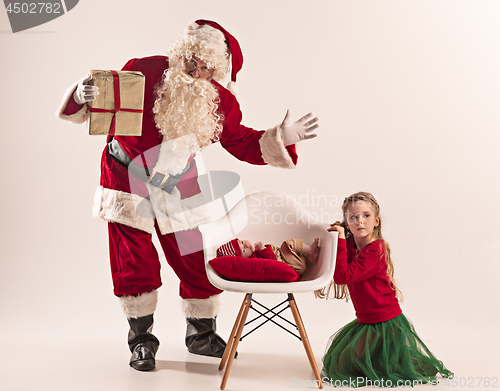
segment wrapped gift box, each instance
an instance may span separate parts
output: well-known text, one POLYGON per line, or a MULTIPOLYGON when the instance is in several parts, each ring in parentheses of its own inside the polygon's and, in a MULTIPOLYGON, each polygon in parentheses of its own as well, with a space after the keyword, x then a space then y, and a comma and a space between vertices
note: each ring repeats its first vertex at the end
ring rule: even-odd
POLYGON ((140 136, 142 132, 142 126, 144 95, 145 77, 141 72, 127 71, 99 70, 91 70, 92 79, 89 84, 99 87, 99 93, 94 100, 88 103, 88 124, 89 134, 94 135, 140 136))

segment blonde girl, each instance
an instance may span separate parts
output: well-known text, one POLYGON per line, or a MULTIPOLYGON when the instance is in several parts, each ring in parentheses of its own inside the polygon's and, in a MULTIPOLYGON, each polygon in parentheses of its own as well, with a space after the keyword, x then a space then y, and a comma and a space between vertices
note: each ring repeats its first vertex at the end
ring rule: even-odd
POLYGON ((394 272, 389 246, 382 236, 380 210, 379 204, 370 193, 360 192, 345 198, 342 207, 344 221, 332 224, 328 231, 337 231, 339 235, 337 259, 333 280, 329 286, 315 292, 316 297, 352 300, 356 313, 356 319, 339 330, 331 337, 323 361, 322 376, 334 385, 351 386, 361 386, 370 385, 394 387, 411 384, 436 383, 436 377, 439 373, 444 377, 454 376, 429 350, 417 334, 412 324, 403 314, 399 305, 402 295, 394 281, 394 272))

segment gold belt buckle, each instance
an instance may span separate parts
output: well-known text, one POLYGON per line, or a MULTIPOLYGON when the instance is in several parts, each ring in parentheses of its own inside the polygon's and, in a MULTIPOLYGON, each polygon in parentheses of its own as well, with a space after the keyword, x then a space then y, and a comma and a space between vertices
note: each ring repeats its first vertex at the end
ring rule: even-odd
MULTIPOLYGON (((156 187, 160 187, 160 188, 165 184, 168 179, 170 175, 163 172, 157 170, 153 170, 153 172, 150 176, 147 181, 147 183, 151 183, 152 179, 158 174, 159 175, 163 175, 164 177, 160 184, 156 187)), ((154 184, 153 186, 155 186, 154 184)))

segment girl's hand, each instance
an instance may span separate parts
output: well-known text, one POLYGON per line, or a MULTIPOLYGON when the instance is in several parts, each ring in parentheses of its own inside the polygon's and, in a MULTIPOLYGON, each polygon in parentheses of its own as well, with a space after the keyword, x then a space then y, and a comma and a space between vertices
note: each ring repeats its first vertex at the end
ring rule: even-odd
POLYGON ((345 239, 345 230, 340 221, 336 221, 335 223, 331 224, 330 228, 327 229, 328 232, 335 231, 339 232, 338 233, 338 238, 341 239, 345 239))
POLYGON ((265 247, 264 243, 261 241, 257 242, 256 242, 254 246, 255 246, 256 250, 260 251, 264 249, 265 247))

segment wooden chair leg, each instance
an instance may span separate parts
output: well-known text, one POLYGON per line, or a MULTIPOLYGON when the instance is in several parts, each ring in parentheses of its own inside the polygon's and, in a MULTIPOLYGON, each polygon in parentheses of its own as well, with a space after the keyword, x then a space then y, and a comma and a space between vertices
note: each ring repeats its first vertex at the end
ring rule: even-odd
POLYGON ((289 294, 289 304, 302 341, 308 358, 315 377, 318 382, 320 390, 323 386, 320 375, 308 337, 295 301, 293 294, 289 294))
POLYGON ((247 300, 248 294, 246 294, 243 301, 236 319, 233 326, 229 339, 228 339, 226 347, 218 369, 220 370, 224 369, 226 363, 229 356, 229 353, 231 349, 235 339, 235 335, 239 324, 241 322, 241 318, 245 307, 245 304, 247 300))
POLYGON ((232 365, 237 349, 246 320, 251 304, 252 294, 246 294, 245 299, 243 305, 243 311, 239 322, 236 331, 229 355, 226 368, 224 372, 220 388, 224 391, 232 365))

